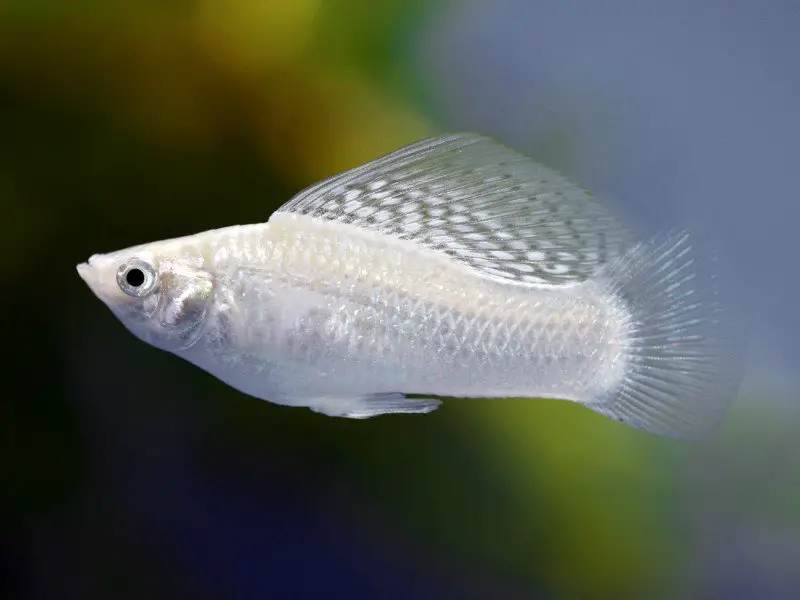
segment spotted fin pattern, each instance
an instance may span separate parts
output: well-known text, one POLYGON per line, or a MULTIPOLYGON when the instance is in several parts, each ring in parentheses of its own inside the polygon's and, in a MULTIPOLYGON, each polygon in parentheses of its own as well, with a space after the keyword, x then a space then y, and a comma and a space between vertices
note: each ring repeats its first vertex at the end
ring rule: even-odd
POLYGON ((466 132, 423 140, 311 186, 286 203, 278 212, 303 214, 322 219, 351 224, 397 238, 414 241, 423 247, 444 253, 492 278, 523 284, 561 284, 585 280, 601 266, 616 259, 635 243, 632 235, 605 205, 554 171, 486 137, 466 132))

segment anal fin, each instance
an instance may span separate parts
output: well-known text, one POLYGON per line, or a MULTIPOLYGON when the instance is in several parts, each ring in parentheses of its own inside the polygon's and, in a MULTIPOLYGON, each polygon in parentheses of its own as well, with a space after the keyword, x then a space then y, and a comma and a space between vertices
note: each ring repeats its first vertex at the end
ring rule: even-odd
POLYGON ((408 398, 400 393, 386 393, 384 394, 377 394, 350 400, 328 399, 311 407, 315 411, 327 415, 355 419, 363 419, 386 414, 425 414, 435 410, 442 404, 440 400, 425 398, 408 398))

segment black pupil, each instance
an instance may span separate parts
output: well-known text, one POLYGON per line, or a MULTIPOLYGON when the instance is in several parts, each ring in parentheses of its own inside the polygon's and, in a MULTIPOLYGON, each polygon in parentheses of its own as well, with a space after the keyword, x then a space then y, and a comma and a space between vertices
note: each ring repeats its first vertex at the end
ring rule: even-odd
POLYGON ((126 275, 126 281, 130 286, 134 287, 138 287, 143 284, 145 279, 145 275, 142 270, 137 268, 133 268, 128 271, 126 275))

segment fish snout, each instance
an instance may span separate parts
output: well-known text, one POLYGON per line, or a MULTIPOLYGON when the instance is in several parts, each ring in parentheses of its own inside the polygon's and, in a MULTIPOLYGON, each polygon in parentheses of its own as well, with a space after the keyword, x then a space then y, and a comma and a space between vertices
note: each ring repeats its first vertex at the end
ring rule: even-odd
POLYGON ((119 290, 116 280, 116 266, 114 261, 102 255, 95 254, 90 257, 87 262, 81 263, 76 266, 76 270, 81 278, 100 299, 107 301, 112 299, 119 295, 119 290))

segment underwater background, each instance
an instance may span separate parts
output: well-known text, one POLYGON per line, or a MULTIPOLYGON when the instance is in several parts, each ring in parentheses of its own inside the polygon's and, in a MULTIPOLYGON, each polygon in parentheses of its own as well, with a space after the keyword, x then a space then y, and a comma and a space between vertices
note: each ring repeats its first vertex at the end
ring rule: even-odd
POLYGON ((800 597, 800 338, 798 224, 800 220, 800 4, 791 1, 455 0, 0 0, 0 242, 5 384, 0 402, 0 600, 21 599, 432 599, 787 600, 800 597), (466 130, 481 132, 555 167, 617 207, 644 235, 694 219, 721 239, 742 278, 741 321, 753 339, 744 386, 722 431, 707 444, 687 444, 634 431, 571 403, 539 400, 450 401, 433 414, 348 421, 247 398, 191 365, 133 338, 77 277, 74 266, 94 253, 228 225, 263 221, 292 194, 322 178, 429 135, 466 130))

